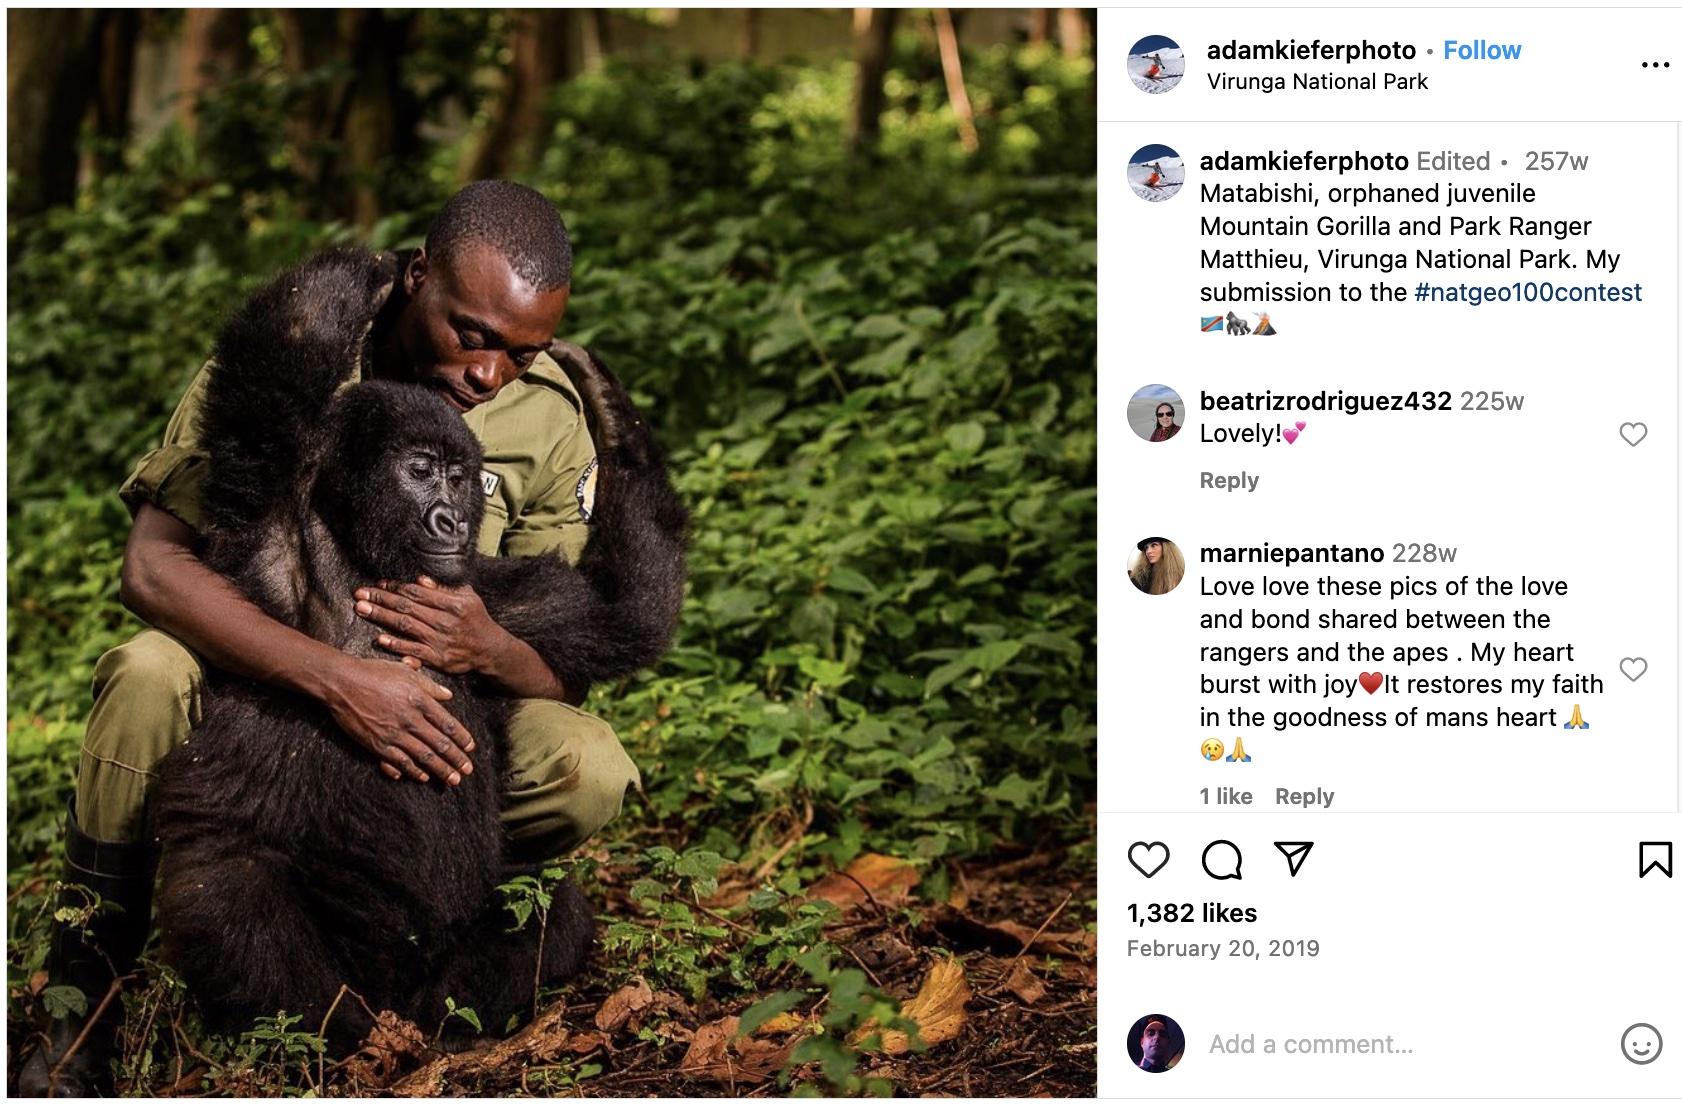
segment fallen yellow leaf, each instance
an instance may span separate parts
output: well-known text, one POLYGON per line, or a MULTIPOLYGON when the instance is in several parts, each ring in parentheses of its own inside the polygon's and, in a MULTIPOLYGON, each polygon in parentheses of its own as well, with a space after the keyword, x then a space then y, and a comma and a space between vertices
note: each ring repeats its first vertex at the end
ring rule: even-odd
MULTIPOLYGON (((965 1020, 964 1005, 972 995, 962 963, 954 959, 939 962, 930 970, 917 995, 902 1007, 902 1014, 917 1024, 922 1041, 928 1046, 954 1038, 959 1032, 965 1020)), ((883 1030, 881 1034, 883 1049, 890 1054, 904 1053, 911 1048, 910 1038, 904 1033, 893 1030, 883 1030)))

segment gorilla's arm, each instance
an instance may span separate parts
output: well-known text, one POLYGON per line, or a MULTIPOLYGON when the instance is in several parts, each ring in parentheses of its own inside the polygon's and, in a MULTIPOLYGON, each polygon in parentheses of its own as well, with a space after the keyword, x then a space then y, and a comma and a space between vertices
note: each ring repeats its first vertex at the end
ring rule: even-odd
POLYGON ((660 659, 671 643, 684 593, 688 516, 670 480, 662 449, 620 383, 596 358, 579 348, 558 343, 550 352, 571 378, 585 402, 600 465, 590 539, 576 570, 558 556, 483 559, 479 566, 479 589, 491 617, 512 635, 531 646, 569 689, 625 676, 660 659))
MULTIPOLYGON (((262 520, 278 496, 301 485, 297 473, 309 462, 308 446, 321 440, 319 427, 331 397, 356 369, 365 337, 394 280, 395 268, 364 250, 332 250, 309 259, 253 293, 230 318, 219 335, 199 426, 200 443, 216 462, 209 469, 203 494, 209 531, 231 537, 236 548, 241 534, 262 520)), ((217 563, 225 572, 236 566, 217 563)))

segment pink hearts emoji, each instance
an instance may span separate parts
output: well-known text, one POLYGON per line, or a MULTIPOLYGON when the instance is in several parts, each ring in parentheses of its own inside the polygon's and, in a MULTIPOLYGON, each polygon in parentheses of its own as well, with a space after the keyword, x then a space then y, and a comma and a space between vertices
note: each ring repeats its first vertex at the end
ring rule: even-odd
POLYGON ((1305 430, 1306 425, 1306 421, 1298 421, 1294 424, 1299 432, 1305 430))
POLYGON ((1288 444, 1294 444, 1294 442, 1299 436, 1299 431, 1291 429, 1287 429, 1283 431, 1283 436, 1288 444))

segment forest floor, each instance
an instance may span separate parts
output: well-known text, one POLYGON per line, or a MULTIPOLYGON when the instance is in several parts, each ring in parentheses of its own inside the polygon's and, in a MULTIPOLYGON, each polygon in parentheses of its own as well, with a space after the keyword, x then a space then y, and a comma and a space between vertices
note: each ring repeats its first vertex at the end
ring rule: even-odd
MULTIPOLYGON (((858 1061, 849 1089, 908 1096, 1019 1097, 1093 1097, 1096 1093, 1096 865, 1090 849, 1068 852, 1049 847, 948 864, 949 889, 940 903, 919 898, 917 870, 904 862, 868 853, 805 890, 839 907, 821 936, 843 953, 836 968, 860 968, 873 986, 897 999, 920 1027, 921 1045, 888 1028, 874 1041, 856 1028, 847 1038, 858 1061)), ((798 973, 765 972, 729 1001, 689 997, 607 968, 599 948, 594 966, 512 1037, 452 1053, 441 1052, 414 1026, 387 1014, 360 1053, 334 1064, 278 1047, 254 1064, 213 1063, 182 1034, 180 996, 154 1005, 149 993, 140 1005, 154 1023, 175 1022, 178 1051, 162 1063, 168 1031, 135 1047, 153 1054, 151 1085, 118 1087, 127 1094, 193 1097, 287 1093, 338 1096, 782 1097, 799 1085, 830 1094, 847 1084, 825 1080, 821 1065, 792 1060, 799 1041, 824 1032, 825 1004, 835 997, 820 990, 743 1035, 739 1017, 764 995, 797 985, 798 973)), ((630 894, 643 871, 602 855, 595 875, 605 896, 599 913, 611 918, 645 918, 630 894)), ((746 892, 726 879, 701 911, 745 933, 727 912, 746 892)), ((21 1025, 8 1025, 12 1045, 21 1044, 21 1025)), ((734 931, 721 945, 741 941, 734 931)))
MULTIPOLYGON (((927 1050, 910 1049, 903 1037, 884 1033, 883 1048, 865 1053, 857 1077, 885 1081, 897 1095, 978 1097, 1093 1097, 1096 1093, 1096 935, 1091 905, 1096 901, 1096 866, 1055 852, 1028 852, 955 866, 950 902, 925 904, 895 876, 909 869, 887 861, 848 866, 853 875, 822 881, 811 890, 842 907, 840 920, 823 931, 876 985, 916 1012, 927 1050)), ((372 1048, 348 1072, 340 1093, 447 1095, 569 1094, 596 1097, 779 1097, 817 1076, 816 1065, 788 1066, 798 1040, 819 1028, 818 1011, 782 1013, 747 1036, 737 1036, 737 1018, 752 1001, 693 1003, 677 993, 635 983, 615 989, 586 981, 508 1040, 453 1056, 424 1059, 397 1043, 384 1057, 372 1048), (600 1071, 579 1079, 585 1064, 600 1071)), ((636 872, 599 872, 608 888, 629 886, 636 872)), ((611 891, 607 912, 630 908, 623 891, 611 891)))

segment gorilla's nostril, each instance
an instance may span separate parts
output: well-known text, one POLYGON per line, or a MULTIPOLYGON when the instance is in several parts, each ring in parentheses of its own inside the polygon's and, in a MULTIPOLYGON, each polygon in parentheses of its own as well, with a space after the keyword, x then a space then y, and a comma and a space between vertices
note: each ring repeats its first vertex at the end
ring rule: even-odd
POLYGON ((449 507, 443 504, 437 504, 427 513, 425 521, 428 531, 434 536, 447 539, 454 539, 465 534, 466 528, 466 520, 460 517, 449 507))

